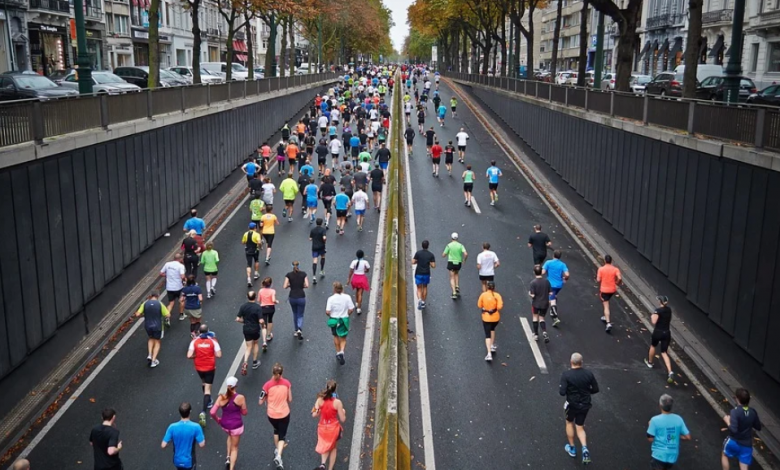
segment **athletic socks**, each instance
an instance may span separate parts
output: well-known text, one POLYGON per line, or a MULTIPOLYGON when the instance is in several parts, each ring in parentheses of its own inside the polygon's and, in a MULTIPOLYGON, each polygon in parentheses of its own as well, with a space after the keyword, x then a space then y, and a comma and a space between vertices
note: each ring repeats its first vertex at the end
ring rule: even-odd
POLYGON ((554 318, 558 318, 557 305, 553 305, 550 307, 551 315, 554 318))
POLYGON ((313 275, 316 276, 317 270, 317 263, 315 262, 316 263, 312 263, 313 275))
POLYGON ((212 284, 210 280, 207 280, 206 283, 206 290, 208 294, 211 290, 212 284))
POLYGON ((320 269, 323 270, 324 270, 325 260, 324 256, 323 258, 322 256, 320 259, 320 269))
POLYGON ((535 335, 538 335, 539 322, 537 321, 533 321, 533 331, 535 335))
POLYGON ((544 320, 540 320, 539 322, 539 326, 540 326, 543 332, 546 332, 546 322, 544 320))
POLYGON ((211 401, 211 395, 209 394, 204 394, 203 403, 203 412, 209 414, 208 405, 211 401))
POLYGON ((216 286, 217 282, 217 278, 215 277, 213 277, 211 283, 211 287, 213 290, 216 286))

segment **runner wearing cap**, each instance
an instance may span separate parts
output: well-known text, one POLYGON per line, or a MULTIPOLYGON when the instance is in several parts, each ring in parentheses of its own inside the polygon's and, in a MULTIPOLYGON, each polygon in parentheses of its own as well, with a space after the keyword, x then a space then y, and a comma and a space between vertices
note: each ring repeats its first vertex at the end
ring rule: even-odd
POLYGON ((248 287, 252 288, 252 280, 251 271, 254 263, 254 279, 259 279, 259 251, 261 246, 262 240, 259 233, 257 231, 257 224, 253 222, 249 224, 249 230, 243 234, 242 243, 245 247, 245 252, 247 264, 246 270, 248 287))
POLYGON ((227 456, 225 464, 226 470, 233 470, 236 464, 240 439, 244 431, 243 417, 247 414, 248 410, 246 404, 246 400, 244 396, 236 392, 236 387, 238 381, 236 377, 230 377, 226 379, 227 390, 224 394, 220 394, 210 411, 211 416, 222 428, 227 435, 227 456), (220 409, 222 410, 221 416, 217 416, 220 409))
POLYGON ((669 344, 671 340, 670 325, 672 317, 672 311, 668 304, 668 297, 664 295, 660 295, 655 298, 659 301, 659 306, 651 316, 651 322, 654 326, 648 357, 643 360, 648 368, 653 368, 653 363, 656 351, 656 347, 658 347, 667 369, 667 382, 671 385, 674 381, 674 374, 672 370, 671 362, 667 352, 669 344))
POLYGON ((460 296, 459 281, 459 272, 468 255, 468 254, 465 248, 458 240, 459 237, 457 232, 453 232, 451 235, 451 241, 445 248, 442 257, 446 257, 448 261, 447 268, 450 273, 450 282, 452 293, 452 299, 456 299, 460 296))

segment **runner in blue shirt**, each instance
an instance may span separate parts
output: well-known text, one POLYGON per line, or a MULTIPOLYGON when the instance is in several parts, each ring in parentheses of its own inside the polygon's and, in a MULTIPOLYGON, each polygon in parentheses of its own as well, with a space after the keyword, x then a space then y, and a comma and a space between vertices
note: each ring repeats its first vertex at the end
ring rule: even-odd
POLYGON ((312 182, 305 187, 304 192, 306 196, 306 200, 307 214, 310 220, 310 224, 314 222, 318 204, 318 193, 319 189, 316 184, 312 182))
POLYGON ((357 159, 360 152, 360 139, 358 135, 353 135, 350 140, 349 144, 350 144, 353 167, 357 167, 357 159))
POLYGON ((170 425, 167 430, 161 444, 161 448, 166 448, 169 442, 173 441, 174 452, 173 459, 174 466, 178 469, 191 469, 195 467, 195 443, 197 442, 202 449, 205 445, 205 438, 201 426, 194 422, 190 421, 191 405, 185 402, 180 405, 179 410, 181 420, 170 425))
POLYGON ((646 433, 648 439, 651 443, 651 469, 670 469, 678 461, 681 440, 691 440, 691 435, 683 420, 679 415, 672 413, 673 399, 670 395, 665 394, 660 397, 659 404, 662 413, 650 419, 646 433))
POLYGON ((336 209, 337 217, 337 231, 340 235, 344 235, 344 229, 346 222, 348 210, 351 204, 350 198, 347 194, 342 191, 335 196, 334 200, 334 204, 336 209))
POLYGON ((447 107, 442 104, 441 104, 438 109, 438 120, 440 124, 440 127, 443 127, 446 114, 446 108, 447 107))
POLYGON ((555 250, 553 256, 555 257, 551 260, 547 260, 542 267, 543 274, 546 274, 551 287, 550 298, 550 310, 553 321, 553 327, 557 327, 560 323, 558 316, 557 303, 557 295, 564 286, 565 282, 569 279, 569 271, 567 265, 560 259, 562 255, 561 250, 555 250))
POLYGON ((299 173, 302 174, 307 174, 310 179, 313 175, 313 171, 314 171, 312 166, 310 163, 310 159, 307 158, 304 165, 300 168, 299 173))
POLYGON ((247 182, 249 182, 253 179, 255 174, 259 169, 259 168, 255 161, 253 157, 249 162, 245 163, 242 167, 242 171, 246 174, 247 182))
POLYGON ((496 162, 497 161, 493 160, 490 167, 486 170, 486 177, 488 178, 491 201, 490 205, 494 206, 498 199, 497 194, 497 190, 499 182, 499 178, 502 174, 501 170, 496 166, 496 162))

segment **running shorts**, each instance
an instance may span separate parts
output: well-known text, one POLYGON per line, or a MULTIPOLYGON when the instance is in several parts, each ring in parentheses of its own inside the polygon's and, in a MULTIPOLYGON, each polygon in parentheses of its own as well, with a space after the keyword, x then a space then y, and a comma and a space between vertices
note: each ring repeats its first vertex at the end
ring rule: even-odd
POLYGON ((604 302, 609 302, 611 298, 615 293, 609 293, 601 292, 600 295, 601 300, 604 302))
POLYGON ((253 263, 259 262, 259 255, 258 251, 253 253, 246 253, 247 268, 248 267, 252 267, 253 263))
POLYGON ((651 461, 650 466, 651 470, 670 470, 673 468, 674 464, 672 463, 664 462, 657 459, 651 457, 651 461))
POLYGON ((439 156, 438 158, 434 157, 432 159, 432 163, 439 166, 441 159, 439 156))
POLYGON ((322 250, 313 250, 312 252, 312 256, 313 260, 315 258, 324 257, 326 253, 326 250, 324 249, 320 249, 322 250))
POLYGON ((489 183, 489 190, 493 190, 493 191, 497 190, 498 186, 498 183, 489 183))
POLYGON ((273 319, 275 312, 275 308, 274 304, 269 306, 261 306, 262 318, 266 325, 273 323, 273 319))
POLYGON ((498 321, 494 322, 487 322, 483 321, 483 327, 485 334, 485 338, 489 338, 491 337, 491 333, 494 332, 499 322, 498 321))
POLYGON ((464 152, 466 151, 466 147, 464 144, 463 146, 459 145, 458 148, 458 149, 460 152, 464 152))
POLYGON ((202 310, 201 308, 193 309, 186 309, 185 307, 184 314, 192 318, 199 319, 202 317, 202 310))
POLYGON ((651 343, 653 347, 659 347, 659 352, 663 353, 667 352, 671 337, 670 331, 667 331, 655 329, 652 334, 651 343))
POLYGON ((730 458, 737 458, 740 463, 746 465, 750 465, 752 462, 752 447, 747 446, 743 446, 734 441, 730 438, 726 438, 724 442, 723 454, 730 458))
POLYGON ((277 419, 278 418, 274 418, 268 417, 269 422, 271 423, 274 430, 274 435, 279 437, 277 438, 282 441, 286 441, 286 435, 289 425, 290 421, 290 417, 289 413, 286 417, 277 419))
POLYGON ((546 253, 542 254, 533 253, 533 257, 534 265, 539 265, 541 266, 544 262, 546 258, 546 253))
POLYGON ((311 199, 307 198, 306 201, 306 206, 309 208, 314 208, 316 209, 318 205, 318 203, 317 199, 311 199))
POLYGON ((457 263, 449 262, 448 260, 447 269, 447 270, 456 272, 460 271, 461 267, 461 263, 457 263))
POLYGON ((181 290, 177 290, 179 291, 167 291, 167 299, 169 303, 171 302, 178 301, 181 295, 181 290))
POLYGON ((377 193, 381 193, 382 191, 382 186, 374 186, 372 183, 372 188, 371 186, 372 192, 377 193))
POLYGON ((451 109, 451 110, 454 114, 456 111, 457 106, 456 108, 456 106, 452 106, 451 109))
POLYGON ((210 272, 203 271, 206 276, 212 276, 217 277, 218 275, 218 271, 210 272))
POLYGON ((383 170, 387 170, 389 163, 390 162, 379 162, 380 168, 383 170))
POLYGON ((415 285, 421 285, 425 286, 429 285, 430 281, 430 275, 415 274, 415 285))
POLYGON ((260 337, 260 330, 244 330, 243 333, 246 342, 247 341, 258 341, 260 337))
POLYGON ((463 188, 464 192, 471 193, 473 190, 473 183, 464 183, 463 188))
POLYGON ((412 146, 413 144, 413 139, 409 140, 411 139, 406 139, 406 142, 407 146, 412 146))
POLYGON ((552 287, 550 293, 549 299, 552 300, 556 300, 558 294, 562 289, 562 287, 552 287))
POLYGON ((323 202, 326 213, 330 214, 331 212, 331 210, 332 200, 323 199, 323 202))
POLYGON ((445 164, 452 164, 454 159, 453 154, 445 154, 445 164))
POLYGON ((147 334, 149 339, 161 340, 162 336, 162 330, 150 329, 146 329, 147 334))
POLYGON ((365 214, 366 210, 364 209, 361 210, 355 209, 355 213, 357 216, 361 216, 365 214))
POLYGON ((578 426, 583 426, 587 415, 589 410, 587 409, 584 410, 574 409, 570 406, 566 410, 566 421, 571 422, 578 426))
POLYGON ((494 275, 479 275, 479 280, 482 281, 486 282, 489 281, 494 281, 494 275))
POLYGON ((347 210, 345 210, 337 209, 336 212, 337 217, 341 218, 342 217, 347 217, 347 210))
POLYGON ((548 308, 536 308, 532 306, 532 313, 543 317, 546 315, 547 309, 548 308))
POLYGON ((276 234, 262 234, 263 239, 266 241, 268 248, 272 248, 273 243, 275 235, 276 234))
POLYGON ((214 379, 215 375, 215 370, 212 370, 208 371, 197 371, 199 376, 200 376, 202 383, 207 384, 213 384, 214 379))

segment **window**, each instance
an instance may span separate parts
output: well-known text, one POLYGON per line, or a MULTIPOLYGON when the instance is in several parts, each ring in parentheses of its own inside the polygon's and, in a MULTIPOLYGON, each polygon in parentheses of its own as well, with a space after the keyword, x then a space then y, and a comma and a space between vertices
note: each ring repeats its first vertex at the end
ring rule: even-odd
POLYGON ((171 7, 170 3, 166 2, 165 5, 165 24, 166 26, 170 26, 171 11, 171 7))
POLYGON ((757 70, 758 59, 759 51, 759 43, 751 44, 750 65, 749 72, 756 72, 757 70))
POLYGON ((780 72, 780 42, 773 42, 768 44, 768 58, 766 70, 768 72, 780 72))
POLYGON ((126 16, 115 14, 113 17, 113 31, 119 35, 126 36, 128 35, 128 17, 126 16))
POLYGON ((106 13, 106 21, 108 33, 111 34, 115 32, 113 14, 109 13, 106 13))

